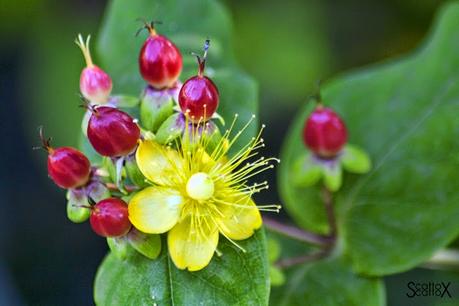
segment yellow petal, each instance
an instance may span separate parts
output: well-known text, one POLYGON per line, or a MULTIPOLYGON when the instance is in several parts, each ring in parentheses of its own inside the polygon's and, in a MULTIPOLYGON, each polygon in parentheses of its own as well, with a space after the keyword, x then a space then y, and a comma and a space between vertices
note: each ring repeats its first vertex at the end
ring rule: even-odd
POLYGON ((172 189, 159 187, 149 187, 137 193, 130 201, 128 208, 130 221, 137 229, 145 233, 164 233, 173 227, 177 222, 180 216, 181 210, 183 203, 183 199, 180 193, 172 189))
POLYGON ((183 164, 177 151, 163 147, 152 140, 145 140, 140 142, 139 146, 136 153, 136 160, 139 168, 143 175, 151 181, 159 185, 171 185, 173 179, 177 179, 177 174, 183 173, 183 164))
POLYGON ((187 269, 190 271, 195 271, 200 270, 208 265, 216 249, 218 243, 219 233, 214 222, 204 217, 193 219, 194 223, 189 215, 181 221, 168 232, 168 243, 169 253, 176 267, 180 269, 187 269))
POLYGON ((218 218, 218 222, 220 230, 224 235, 231 239, 238 240, 246 239, 253 235, 254 231, 255 230, 261 227, 262 223, 260 212, 252 200, 247 197, 239 198, 232 206, 230 203, 224 204, 220 204, 218 208, 224 217, 218 218))

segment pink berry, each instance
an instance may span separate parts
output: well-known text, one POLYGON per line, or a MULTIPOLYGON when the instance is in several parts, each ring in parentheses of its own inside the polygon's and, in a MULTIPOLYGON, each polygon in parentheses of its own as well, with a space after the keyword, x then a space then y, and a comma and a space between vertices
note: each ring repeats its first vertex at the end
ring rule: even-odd
POLYGON ((80 90, 83 96, 90 101, 94 103, 103 103, 107 102, 112 89, 112 81, 109 75, 100 68, 93 63, 89 49, 89 43, 90 37, 89 35, 85 43, 82 37, 83 36, 79 35, 78 40, 75 41, 82 51, 85 58, 86 64, 87 66, 82 70, 80 78, 80 90))
POLYGON ((131 228, 131 224, 128 217, 128 209, 127 205, 123 200, 116 198, 108 198, 99 202, 91 208, 90 224, 93 230, 99 235, 105 237, 118 237, 127 234, 131 228))
POLYGON ((150 34, 142 46, 139 56, 139 64, 140 72, 145 81, 153 87, 159 89, 170 88, 174 86, 182 70, 182 57, 180 52, 176 46, 167 38, 156 33, 153 24, 146 24, 146 28, 148 29, 150 34))
POLYGON ((304 127, 303 136, 305 143, 309 149, 322 158, 330 158, 336 156, 347 142, 347 131, 344 121, 331 109, 319 105, 309 116, 304 127))
POLYGON ((97 152, 103 156, 114 157, 129 155, 136 147, 140 136, 140 130, 138 126, 128 114, 115 108, 106 106, 96 107, 90 106, 92 113, 88 123, 87 134, 89 141, 97 152))
POLYGON ((209 46, 209 42, 207 39, 204 49, 204 57, 198 57, 199 68, 198 75, 192 77, 184 83, 179 93, 179 104, 182 111, 184 113, 188 116, 193 123, 196 123, 200 121, 206 121, 212 117, 218 107, 219 101, 219 90, 211 79, 203 75, 205 67, 207 52, 209 46))
POLYGON ((52 180, 61 188, 72 189, 85 185, 89 180, 91 169, 89 161, 83 153, 71 147, 62 147, 55 149, 48 147, 47 149, 49 153, 48 158, 48 173, 52 180))

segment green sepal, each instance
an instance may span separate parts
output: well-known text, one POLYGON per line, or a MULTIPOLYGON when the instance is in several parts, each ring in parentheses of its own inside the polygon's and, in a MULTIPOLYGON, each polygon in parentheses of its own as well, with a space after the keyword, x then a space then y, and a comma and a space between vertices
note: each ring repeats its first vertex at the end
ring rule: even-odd
POLYGON ((111 194, 107 187, 101 182, 99 181, 93 181, 87 188, 88 196, 96 203, 104 199, 111 197, 111 194))
POLYGON ((312 154, 308 152, 297 159, 294 163, 292 169, 292 176, 293 184, 298 187, 309 187, 317 183, 321 179, 322 175, 322 167, 318 163, 314 161, 312 154))
POLYGON ((344 169, 350 172, 359 174, 363 174, 368 172, 371 168, 371 161, 367 153, 361 149, 355 146, 351 145, 346 145, 343 151, 341 158, 341 162, 344 169))
POLYGON ((182 135, 184 131, 185 127, 185 119, 182 113, 175 113, 168 117, 162 124, 159 128, 155 136, 155 141, 159 143, 164 145, 172 142, 182 135))
POLYGON ((333 160, 325 163, 322 163, 322 169, 324 180, 324 184, 329 191, 334 192, 338 191, 340 188, 342 184, 342 169, 341 165, 337 160, 333 160))
POLYGON ((138 166, 134 155, 133 155, 126 157, 125 168, 127 176, 132 183, 137 186, 141 187, 145 187, 149 186, 144 175, 143 175, 138 166))
POLYGON ((272 265, 271 265, 269 269, 270 279, 271 282, 271 286, 282 286, 285 282, 285 276, 282 270, 272 265))
POLYGON ((84 191, 80 190, 69 190, 67 193, 67 198, 68 200, 66 209, 67 213, 67 216, 69 220, 75 223, 80 223, 84 222, 89 219, 91 212, 89 208, 90 204, 89 205, 88 199, 84 191))
POLYGON ((146 234, 139 231, 134 228, 127 234, 127 239, 132 247, 140 253, 149 259, 153 259, 157 258, 161 251, 161 242, 160 235, 156 234, 146 234))
POLYGON ((116 180, 116 169, 115 165, 110 157, 103 157, 102 162, 102 167, 108 172, 110 180, 113 182, 117 181, 116 180))
POLYGON ((143 96, 141 100, 140 109, 140 119, 143 127, 149 131, 156 132, 163 122, 173 113, 173 109, 175 102, 173 95, 169 93, 169 90, 155 90, 148 86, 145 90, 143 96))
POLYGON ((108 237, 107 239, 107 243, 112 253, 118 258, 122 260, 126 259, 128 255, 129 251, 129 245, 126 234, 125 236, 117 237, 108 237))
POLYGON ((281 248, 279 243, 276 239, 269 237, 268 237, 267 241, 268 259, 270 263, 274 263, 279 257, 281 252, 281 248))
POLYGON ((137 106, 141 100, 137 97, 130 96, 124 95, 117 95, 115 96, 111 96, 108 103, 109 105, 114 106, 118 108, 133 108, 137 106))

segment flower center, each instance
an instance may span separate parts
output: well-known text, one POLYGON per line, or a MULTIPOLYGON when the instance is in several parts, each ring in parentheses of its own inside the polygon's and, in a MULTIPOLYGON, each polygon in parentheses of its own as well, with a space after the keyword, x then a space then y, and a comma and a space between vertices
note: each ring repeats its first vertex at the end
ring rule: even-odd
POLYGON ((212 197, 214 193, 214 183, 208 174, 203 172, 199 172, 192 175, 188 180, 186 187, 186 189, 188 196, 196 200, 206 200, 212 197))

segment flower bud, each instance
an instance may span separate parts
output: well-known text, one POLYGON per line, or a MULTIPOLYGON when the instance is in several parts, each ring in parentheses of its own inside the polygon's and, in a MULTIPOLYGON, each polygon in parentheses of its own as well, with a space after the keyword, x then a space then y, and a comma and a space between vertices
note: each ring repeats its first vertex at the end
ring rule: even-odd
POLYGON ((90 36, 88 36, 85 43, 80 33, 75 42, 80 48, 84 56, 86 63, 86 67, 82 71, 80 77, 80 90, 83 96, 91 102, 99 104, 107 102, 112 89, 112 81, 109 75, 104 71, 93 63, 90 52, 89 47, 90 36))

